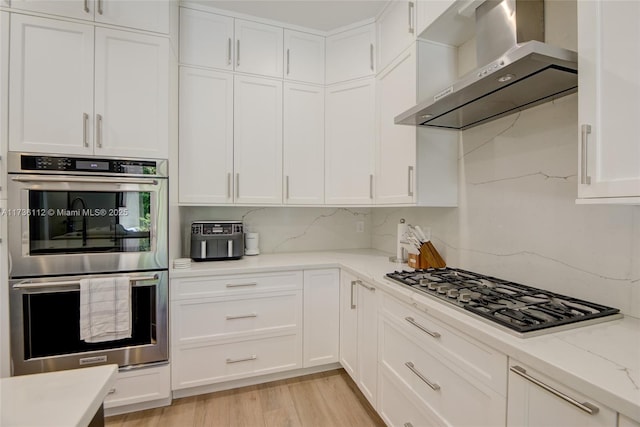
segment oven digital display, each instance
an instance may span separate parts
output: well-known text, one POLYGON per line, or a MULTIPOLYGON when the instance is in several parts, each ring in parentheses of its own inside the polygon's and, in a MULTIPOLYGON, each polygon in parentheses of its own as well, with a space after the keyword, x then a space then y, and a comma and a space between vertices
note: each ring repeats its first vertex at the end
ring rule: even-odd
POLYGON ((90 170, 109 171, 109 162, 101 161, 94 161, 76 160, 76 170, 90 170))

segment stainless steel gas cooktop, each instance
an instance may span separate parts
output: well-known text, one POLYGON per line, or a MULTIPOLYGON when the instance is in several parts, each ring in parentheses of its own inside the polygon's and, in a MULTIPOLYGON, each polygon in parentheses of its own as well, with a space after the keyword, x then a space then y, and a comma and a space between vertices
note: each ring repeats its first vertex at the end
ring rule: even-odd
POLYGON ((508 281, 455 268, 389 272, 386 277, 396 282, 409 287, 416 291, 433 296, 516 332, 520 336, 527 337, 559 330, 622 317, 617 309, 508 281))

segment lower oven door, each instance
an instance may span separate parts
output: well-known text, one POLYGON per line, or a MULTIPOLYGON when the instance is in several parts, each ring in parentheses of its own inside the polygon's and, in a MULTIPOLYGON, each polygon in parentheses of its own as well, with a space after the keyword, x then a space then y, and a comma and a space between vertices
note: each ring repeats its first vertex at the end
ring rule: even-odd
POLYGON ((105 364, 116 363, 122 367, 168 361, 168 326, 167 322, 168 274, 167 270, 154 271, 112 275, 89 275, 20 280, 11 280, 10 285, 10 307, 12 374, 18 375, 63 370, 105 364), (126 276, 130 280, 131 337, 103 342, 86 342, 80 338, 80 279, 113 278, 126 276))

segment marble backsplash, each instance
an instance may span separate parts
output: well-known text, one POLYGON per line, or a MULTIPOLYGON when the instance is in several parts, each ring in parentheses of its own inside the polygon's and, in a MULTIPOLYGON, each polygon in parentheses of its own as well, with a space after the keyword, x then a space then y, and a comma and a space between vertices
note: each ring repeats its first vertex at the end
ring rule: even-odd
POLYGON ((260 236, 259 250, 263 253, 290 252, 323 250, 371 248, 371 208, 330 208, 308 207, 180 207, 180 227, 182 231, 182 256, 189 257, 190 223, 196 220, 242 220, 245 225, 245 231, 258 232, 260 236), (361 232, 356 231, 358 221, 362 223, 363 227, 361 232))
POLYGON ((384 208, 372 210, 372 247, 388 252, 395 252, 396 225, 401 217, 413 224, 431 228, 433 242, 449 265, 483 273, 620 308, 625 314, 640 318, 640 206, 576 205, 578 144, 577 95, 572 95, 463 132, 459 160, 459 208, 384 208))

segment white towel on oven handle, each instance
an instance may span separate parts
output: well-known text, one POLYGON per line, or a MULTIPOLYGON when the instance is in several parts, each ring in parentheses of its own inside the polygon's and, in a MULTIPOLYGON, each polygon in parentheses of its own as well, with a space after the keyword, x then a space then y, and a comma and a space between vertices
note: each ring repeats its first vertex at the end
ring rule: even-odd
POLYGON ((131 337, 132 333, 131 310, 131 279, 126 275, 113 278, 93 278, 80 280, 80 339, 90 343, 113 341, 131 337))

